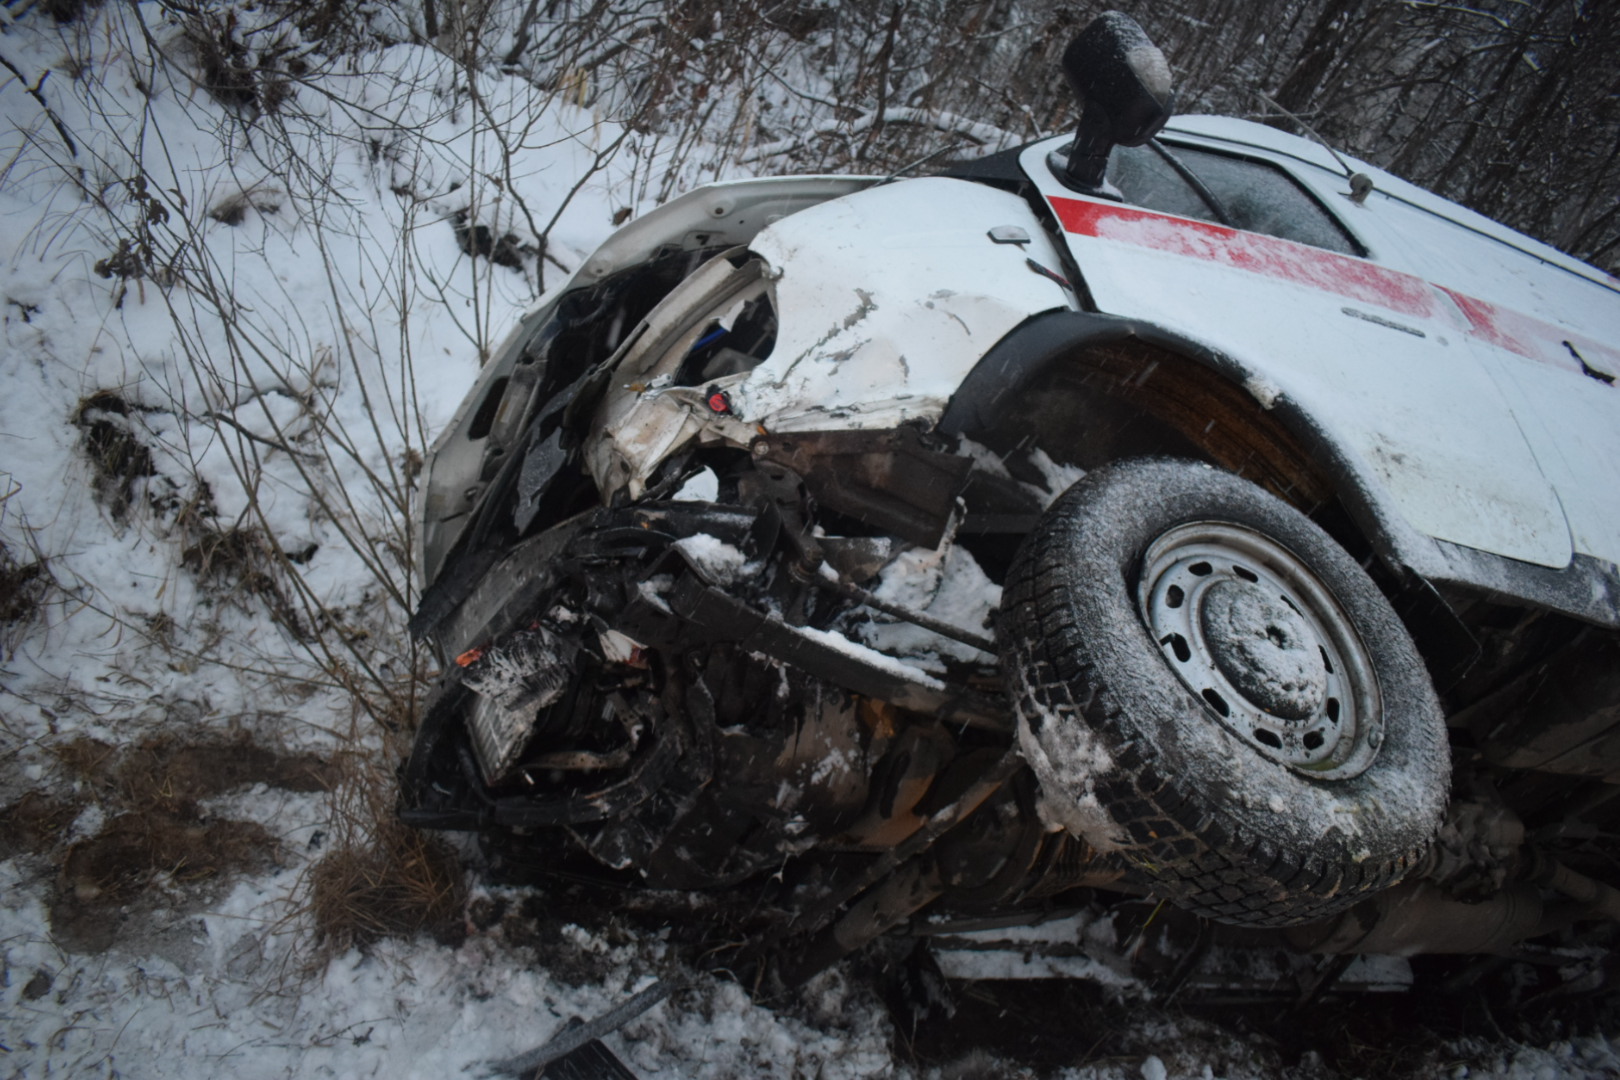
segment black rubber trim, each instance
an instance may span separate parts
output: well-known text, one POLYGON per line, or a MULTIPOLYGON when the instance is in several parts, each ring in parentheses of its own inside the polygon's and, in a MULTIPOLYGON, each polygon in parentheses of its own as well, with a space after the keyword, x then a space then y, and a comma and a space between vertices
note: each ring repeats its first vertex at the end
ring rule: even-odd
POLYGON ((971 161, 953 165, 934 174, 938 176, 977 182, 1015 192, 1033 183, 1020 165, 1021 154, 1030 146, 1043 140, 1034 141, 994 153, 971 161))

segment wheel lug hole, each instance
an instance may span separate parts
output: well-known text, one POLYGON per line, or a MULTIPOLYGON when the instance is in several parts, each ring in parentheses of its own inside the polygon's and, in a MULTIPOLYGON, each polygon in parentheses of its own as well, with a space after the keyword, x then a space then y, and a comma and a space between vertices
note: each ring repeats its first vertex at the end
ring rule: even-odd
POLYGON ((1178 633, 1172 633, 1161 639, 1160 645, 1169 645, 1173 653, 1179 662, 1186 663, 1191 659, 1191 648, 1184 636, 1178 633))

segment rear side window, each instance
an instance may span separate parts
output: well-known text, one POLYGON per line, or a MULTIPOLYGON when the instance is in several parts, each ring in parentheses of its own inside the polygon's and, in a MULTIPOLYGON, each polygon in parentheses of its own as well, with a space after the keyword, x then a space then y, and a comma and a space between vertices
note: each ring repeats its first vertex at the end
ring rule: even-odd
POLYGON ((1350 255, 1365 254, 1327 210, 1281 169, 1268 163, 1185 147, 1169 147, 1153 143, 1139 147, 1116 146, 1111 154, 1108 178, 1132 205, 1270 235, 1350 255))

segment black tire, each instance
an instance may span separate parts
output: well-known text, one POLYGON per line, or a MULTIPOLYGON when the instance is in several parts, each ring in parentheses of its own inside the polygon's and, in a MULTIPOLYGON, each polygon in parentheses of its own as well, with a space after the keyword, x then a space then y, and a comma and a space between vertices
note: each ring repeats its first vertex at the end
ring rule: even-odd
POLYGON ((1000 626, 1024 751, 1040 780, 1048 813, 1104 850, 1116 850, 1153 880, 1155 891, 1180 906, 1222 922, 1275 927, 1322 918, 1398 881, 1421 860, 1447 806, 1450 760, 1443 714, 1416 648, 1388 602, 1358 564, 1305 516, 1245 480, 1198 462, 1139 458, 1095 470, 1060 497, 1022 547, 1007 580, 1000 626))

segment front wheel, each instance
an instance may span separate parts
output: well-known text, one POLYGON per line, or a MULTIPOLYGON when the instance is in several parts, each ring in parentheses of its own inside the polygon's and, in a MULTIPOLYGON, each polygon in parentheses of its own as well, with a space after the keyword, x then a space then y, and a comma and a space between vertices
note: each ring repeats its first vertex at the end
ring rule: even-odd
POLYGON ((1445 809, 1449 779, 1449 753, 1443 716, 1422 661, 1392 607, 1358 564, 1304 515, 1248 482, 1199 462, 1138 458, 1093 471, 1060 498, 1023 546, 1008 578, 1001 625, 1023 749, 1039 779, 1050 814, 1100 848, 1118 851, 1154 881, 1156 890, 1179 905, 1223 922, 1276 926, 1322 918, 1398 881, 1421 859, 1445 809))

